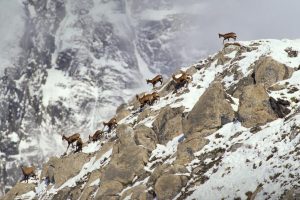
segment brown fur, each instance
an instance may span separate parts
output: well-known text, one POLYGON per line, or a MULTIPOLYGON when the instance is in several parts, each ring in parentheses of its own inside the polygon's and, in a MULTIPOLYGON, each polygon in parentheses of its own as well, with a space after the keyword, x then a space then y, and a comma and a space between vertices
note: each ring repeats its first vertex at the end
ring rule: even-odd
POLYGON ((191 77, 188 73, 181 70, 180 69, 181 75, 179 78, 175 78, 177 77, 173 74, 172 76, 173 80, 177 83, 190 82, 192 78, 191 77))
POLYGON ((82 151, 83 143, 82 139, 80 138, 78 138, 76 144, 76 148, 75 152, 78 152, 82 151))
POLYGON ((156 76, 152 79, 151 80, 147 79, 146 80, 147 84, 151 83, 153 85, 153 89, 157 83, 160 82, 162 86, 163 80, 163 79, 162 75, 158 75, 156 76))
POLYGON ((116 118, 113 118, 107 122, 103 122, 104 127, 107 126, 108 126, 109 130, 110 130, 115 127, 117 126, 117 122, 116 118))
POLYGON ((98 130, 92 135, 94 136, 89 136, 89 141, 93 141, 94 142, 98 140, 102 137, 103 133, 103 131, 99 130, 98 130))
POLYGON ((226 39, 229 41, 230 38, 234 39, 235 41, 237 37, 236 33, 232 32, 228 33, 222 34, 219 33, 219 38, 223 37, 223 44, 226 39))
POLYGON ((30 167, 27 167, 21 166, 22 174, 23 172, 24 177, 22 181, 25 180, 28 184, 28 180, 30 176, 32 176, 36 178, 35 169, 35 167, 34 166, 30 167))
POLYGON ((151 105, 157 100, 159 99, 159 96, 157 92, 152 92, 154 93, 146 94, 145 94, 141 97, 140 98, 137 94, 136 97, 138 101, 139 101, 141 105, 140 107, 142 107, 146 105, 146 104, 151 105))
POLYGON ((67 151, 71 143, 72 147, 74 147, 73 144, 73 143, 79 139, 80 138, 80 134, 78 133, 76 133, 72 135, 68 137, 67 138, 64 134, 62 137, 62 140, 66 140, 68 143, 68 144, 67 151))

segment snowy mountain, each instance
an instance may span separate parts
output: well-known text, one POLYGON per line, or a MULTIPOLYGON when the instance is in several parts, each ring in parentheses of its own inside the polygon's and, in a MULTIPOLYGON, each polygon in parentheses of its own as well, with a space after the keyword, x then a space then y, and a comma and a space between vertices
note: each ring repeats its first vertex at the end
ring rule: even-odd
POLYGON ((299 175, 300 164, 299 160, 300 128, 299 105, 300 73, 299 69, 300 59, 300 40, 259 40, 247 42, 229 43, 219 52, 189 67, 181 69, 191 75, 191 82, 175 91, 176 85, 172 79, 167 80, 157 91, 161 97, 158 101, 142 109, 135 98, 119 108, 116 115, 121 118, 118 127, 97 142, 85 143, 82 152, 76 153, 69 151, 67 155, 50 158, 41 169, 38 180, 31 179, 29 183, 18 183, 3 199, 11 199, 15 198, 24 199, 209 199, 298 199, 300 194, 299 175))
POLYGON ((19 3, 11 1, 0 2, 2 10, 1 15, 3 30, 0 41, 1 49, 5 49, 0 52, 1 65, 0 96, 0 195, 20 178, 19 165, 34 163, 41 164, 45 158, 54 155, 60 155, 65 148, 60 135, 79 132, 86 137, 98 128, 102 128, 101 122, 110 118, 114 113, 118 105, 128 101, 133 95, 147 89, 145 79, 160 73, 165 76, 170 74, 173 70, 200 57, 204 53, 199 51, 192 51, 178 38, 190 30, 188 20, 190 16, 184 9, 178 7, 175 1, 164 0, 154 1, 115 0, 111 1, 99 0, 26 0, 19 3))

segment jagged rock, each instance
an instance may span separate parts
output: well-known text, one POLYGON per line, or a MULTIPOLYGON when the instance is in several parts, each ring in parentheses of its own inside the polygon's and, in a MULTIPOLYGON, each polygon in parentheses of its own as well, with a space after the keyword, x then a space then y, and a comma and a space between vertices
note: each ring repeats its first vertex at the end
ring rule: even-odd
POLYGON ((169 105, 161 110, 155 121, 153 123, 153 129, 157 135, 158 139, 160 143, 165 143, 170 140, 179 135, 183 132, 182 129, 182 114, 184 110, 184 108, 183 107, 177 108, 171 108, 169 105))
POLYGON ((155 149, 158 142, 157 137, 154 131, 150 128, 144 125, 139 125, 135 127, 134 132, 134 138, 137 145, 141 145, 147 149, 151 150, 151 151, 155 149))
POLYGON ((16 196, 19 196, 28 192, 36 190, 35 189, 35 185, 30 183, 18 183, 7 193, 6 193, 4 197, 0 198, 2 200, 10 200, 15 199, 16 196))
POLYGON ((156 195, 157 195, 158 199, 172 199, 179 193, 181 189, 184 185, 184 182, 182 181, 180 176, 176 175, 169 174, 167 175, 163 175, 160 177, 158 179, 155 184, 155 187, 154 187, 156 195))
POLYGON ((89 155, 82 153, 75 153, 77 154, 72 154, 66 157, 61 158, 53 157, 49 160, 43 169, 41 175, 42 177, 46 177, 49 173, 48 169, 50 165, 55 169, 54 172, 54 176, 55 186, 58 187, 62 185, 65 181, 74 176, 81 170, 83 165, 89 160, 89 155))
POLYGON ((269 97, 262 84, 258 85, 250 85, 245 87, 240 97, 240 103, 238 111, 239 119, 245 127, 250 127, 262 125, 268 122, 275 120, 277 117, 273 111, 270 105, 269 101, 269 97))
POLYGON ((238 83, 232 86, 228 91, 228 93, 232 95, 234 97, 238 99, 241 94, 244 88, 245 87, 249 85, 251 85, 255 84, 254 80, 251 76, 251 75, 248 76, 240 79, 238 83))
POLYGON ((280 99, 276 100, 272 97, 269 98, 270 104, 272 108, 279 118, 282 118, 289 114, 292 111, 285 106, 289 106, 290 104, 290 102, 289 101, 280 99))
POLYGON ((127 108, 128 105, 126 104, 122 104, 117 108, 116 112, 116 116, 117 122, 118 122, 126 117, 131 113, 127 108))
POLYGON ((209 87, 199 99, 184 121, 183 126, 184 133, 189 134, 196 132, 200 132, 206 130, 218 128, 222 126, 222 119, 227 119, 227 121, 232 121, 234 117, 234 112, 230 104, 226 99, 226 94, 221 83, 219 82, 215 82, 209 87))
POLYGON ((130 196, 130 199, 137 200, 143 200, 154 199, 152 195, 146 192, 147 191, 147 187, 143 185, 139 185, 139 186, 134 187, 124 192, 120 199, 122 200, 126 199, 126 197, 130 196))
POLYGON ((116 195, 118 193, 123 189, 123 185, 119 182, 115 180, 109 180, 100 184, 100 186, 99 190, 96 195, 95 199, 102 200, 107 200, 118 199, 116 195))
POLYGON ((116 131, 117 135, 117 136, 122 147, 130 146, 135 145, 134 137, 134 133, 133 128, 125 124, 122 124, 118 126, 116 131))
POLYGON ((60 190, 54 195, 52 199, 79 199, 79 198, 81 195, 81 191, 80 186, 79 186, 72 188, 66 187, 60 190))
MULTIPOLYGON (((198 133, 194 133, 194 134, 188 136, 188 138, 178 145, 177 150, 175 163, 181 165, 183 165, 194 159, 194 153, 200 150, 206 145, 208 141, 203 137, 206 136, 198 133)), ((211 134, 213 132, 212 130, 211 134)))
POLYGON ((217 61, 217 65, 223 65, 231 59, 232 58, 226 57, 226 56, 224 52, 220 51, 216 56, 217 61))
POLYGON ((261 57, 257 62, 254 67, 255 76, 255 80, 257 84, 261 84, 260 83, 264 84, 266 88, 279 81, 289 78, 292 74, 294 70, 291 68, 286 66, 270 57, 261 57))

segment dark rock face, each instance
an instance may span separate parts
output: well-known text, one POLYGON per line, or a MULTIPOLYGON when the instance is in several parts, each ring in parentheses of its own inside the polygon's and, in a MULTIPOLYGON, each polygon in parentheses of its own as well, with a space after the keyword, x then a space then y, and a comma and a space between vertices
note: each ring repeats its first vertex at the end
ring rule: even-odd
POLYGON ((289 114, 291 112, 290 109, 289 109, 286 107, 290 105, 290 102, 286 100, 280 99, 276 100, 272 97, 269 98, 270 104, 272 108, 279 118, 282 118, 289 114))

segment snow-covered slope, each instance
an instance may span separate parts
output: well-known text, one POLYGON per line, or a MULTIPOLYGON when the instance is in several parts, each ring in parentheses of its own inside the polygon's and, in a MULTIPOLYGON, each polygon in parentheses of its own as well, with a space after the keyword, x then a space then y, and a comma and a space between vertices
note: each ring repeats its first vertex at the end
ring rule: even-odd
POLYGON ((0 18, 3 22, 1 27, 9 27, 1 29, 0 49, 0 57, 1 62, 0 71, 1 76, 0 85, 0 194, 20 178, 19 164, 40 163, 50 155, 58 155, 63 149, 62 134, 71 134, 78 131, 85 137, 96 129, 102 126, 101 121, 109 119, 114 113, 117 106, 129 100, 133 95, 146 89, 145 79, 159 73, 166 76, 176 68, 183 66, 201 55, 198 51, 188 53, 190 49, 179 42, 178 38, 182 31, 188 31, 190 26, 187 22, 189 13, 176 7, 176 2, 167 0, 151 1, 138 1, 132 0, 120 1, 76 0, 22 0, 17 3, 12 1, 0 1, 1 11, 0 18), (178 51, 178 47, 185 47, 178 51))
MULTIPOLYGON (((82 153, 68 155, 57 160, 52 159, 43 167, 41 177, 36 186, 33 197, 40 199, 72 198, 81 199, 105 199, 115 197, 119 199, 141 199, 146 198, 175 199, 286 199, 299 194, 300 164, 299 160, 300 128, 299 106, 300 76, 299 70, 300 58, 300 40, 256 40, 258 41, 242 42, 228 45, 221 51, 185 69, 192 75, 192 81, 186 88, 182 88, 174 94, 174 83, 170 78, 157 90, 161 97, 159 101, 141 110, 135 100, 129 101, 123 109, 128 111, 123 120, 119 121, 119 127, 97 143, 87 143, 82 153), (278 111, 271 102, 270 97, 287 101, 281 109, 291 110, 283 117, 279 118, 278 111), (81 164, 77 170, 67 171, 59 167, 61 161, 67 167, 75 155, 81 164), (47 187, 45 178, 53 177, 56 181, 47 187), (220 97, 215 91, 222 84, 224 95, 220 97), (218 102, 224 104, 222 108, 209 103, 200 105, 204 102, 218 102), (54 165, 54 175, 50 175, 46 166, 54 165), (195 129, 203 123, 201 116, 206 118, 202 129, 195 129), (249 102, 249 110, 244 111, 243 106, 249 102), (243 98, 248 93, 253 94, 250 99, 243 98), (196 114, 197 106, 203 109, 196 114), (200 121, 194 121, 189 116, 195 117, 200 121), (250 116, 243 116, 243 112, 248 112, 250 116), (266 106, 256 105, 257 102, 266 106)), ((28 196, 33 195, 30 190, 28 196)))

